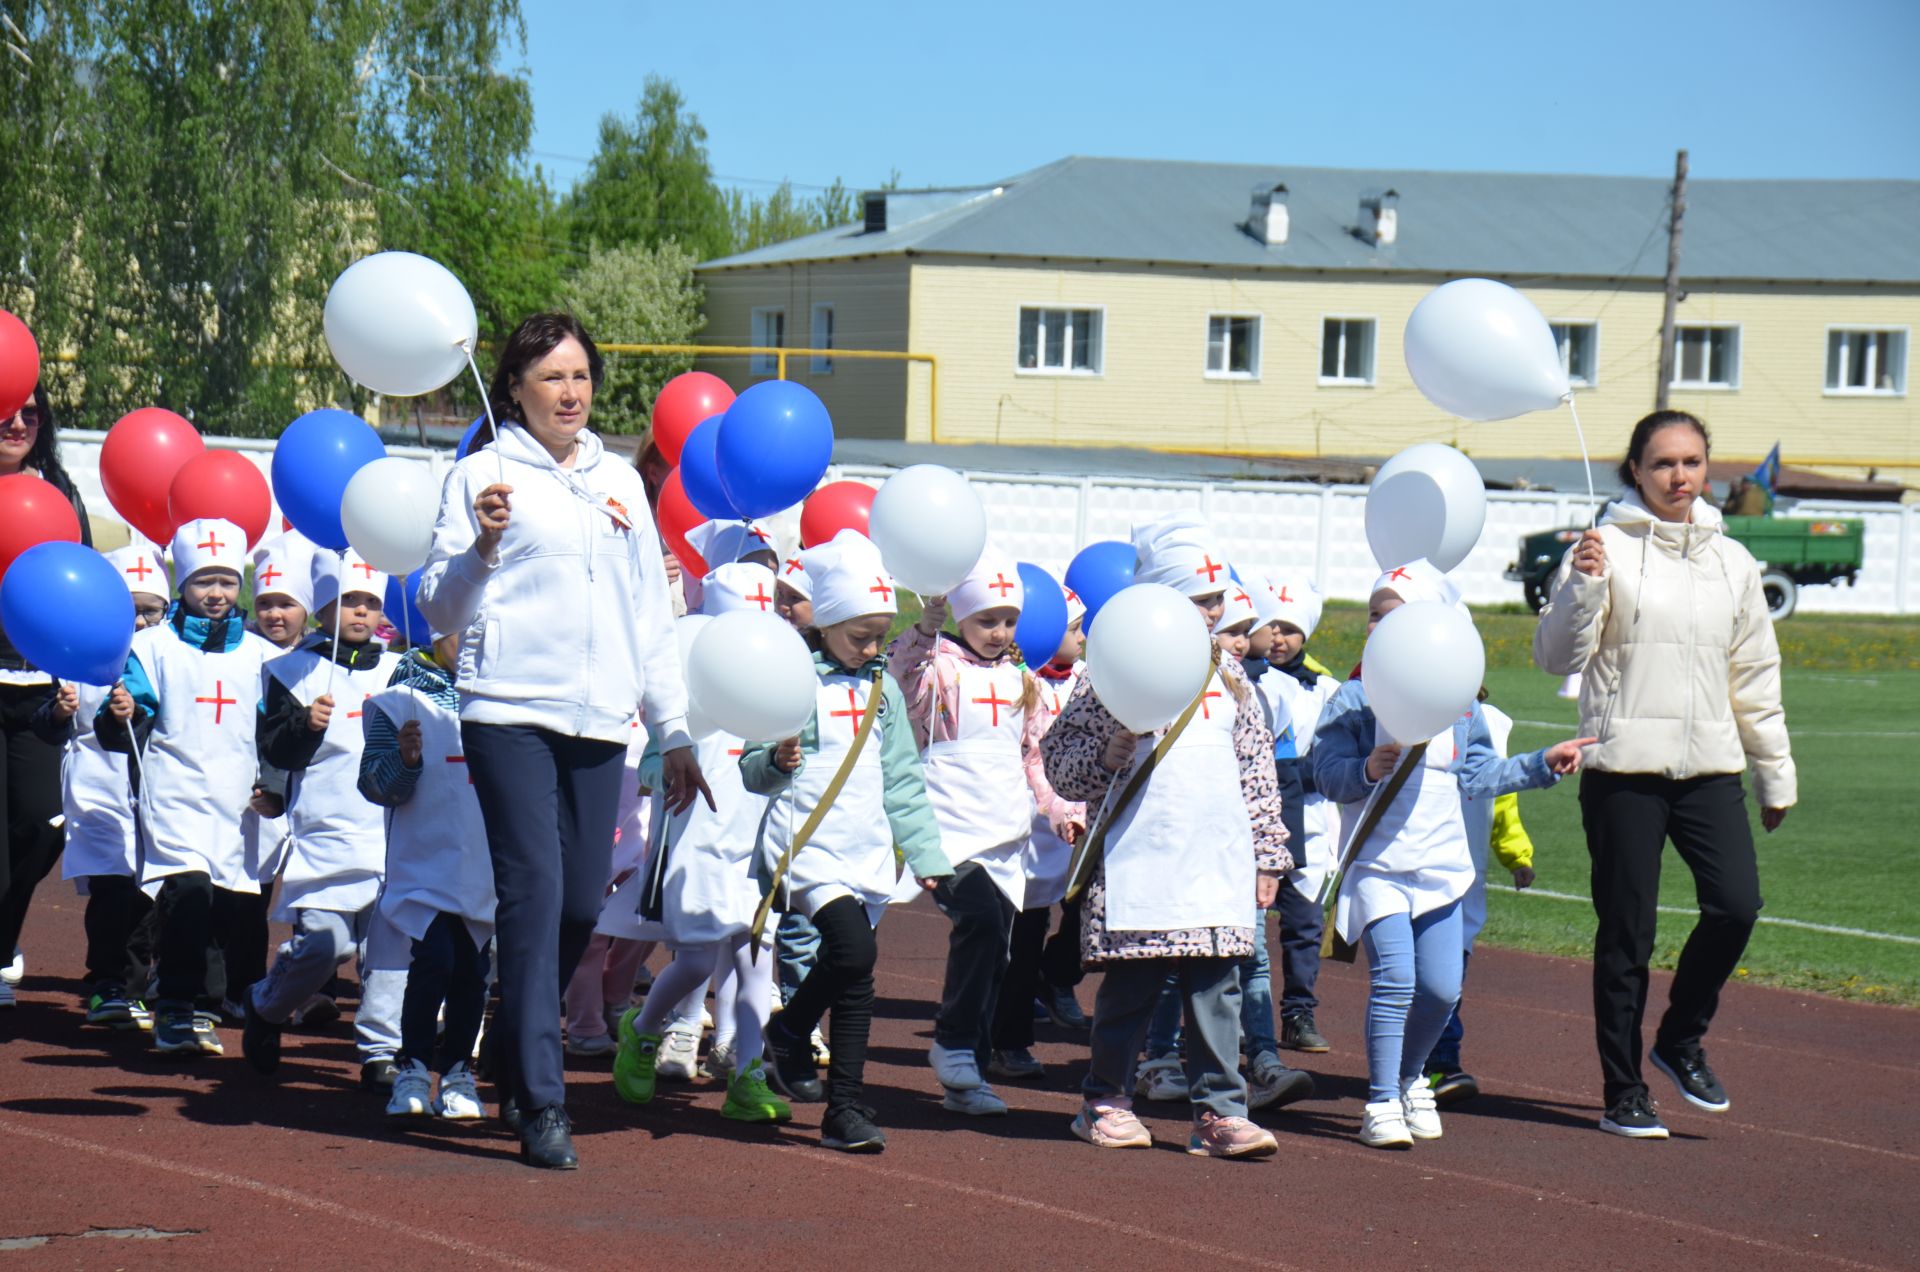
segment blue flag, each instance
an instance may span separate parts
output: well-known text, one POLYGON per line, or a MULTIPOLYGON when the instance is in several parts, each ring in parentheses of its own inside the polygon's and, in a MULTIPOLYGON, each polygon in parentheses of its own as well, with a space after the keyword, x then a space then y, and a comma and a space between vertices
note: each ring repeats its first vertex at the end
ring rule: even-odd
POLYGON ((1780 454, 1780 445, 1777 441, 1767 456, 1750 476, 1750 480, 1763 487, 1767 492, 1770 502, 1776 497, 1776 488, 1781 465, 1780 454))

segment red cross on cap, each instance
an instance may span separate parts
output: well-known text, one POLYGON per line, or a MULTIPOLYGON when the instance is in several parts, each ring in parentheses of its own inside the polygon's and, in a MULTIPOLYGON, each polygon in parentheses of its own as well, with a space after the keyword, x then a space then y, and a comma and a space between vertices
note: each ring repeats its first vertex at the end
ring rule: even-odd
POLYGON ((788 575, 803 572, 805 568, 802 562, 797 558, 789 558, 785 564, 786 567, 784 573, 788 575))
POLYGON ((894 589, 885 576, 876 576, 875 585, 868 590, 872 594, 881 595, 885 601, 891 603, 894 589))
POLYGON ((194 545, 199 549, 212 552, 218 552, 227 546, 217 539, 217 532, 210 529, 208 541, 194 545))
POLYGON ((1064 592, 1067 599, 1071 602, 1078 604, 1083 603, 1081 599, 1073 589, 1069 588, 1063 588, 1064 592))
POLYGON ((1251 597, 1243 590, 1237 590, 1234 596, 1235 603, 1251 605, 1251 597))
POLYGON ((757 586, 756 593, 743 596, 744 600, 756 602, 763 613, 767 611, 773 599, 765 593, 764 583, 757 586))
POLYGON ((1017 585, 1016 583, 1006 580, 1003 572, 996 571, 996 581, 986 584, 987 590, 997 590, 1000 596, 1003 601, 1017 585))
POLYGON ((1211 561, 1210 554, 1203 554, 1203 564, 1195 569, 1195 574, 1205 574, 1209 583, 1216 581, 1217 575, 1225 567, 1211 561))
POLYGON ((363 572, 363 578, 369 580, 376 574, 376 570, 369 564, 363 561, 353 563, 348 567, 351 569, 357 569, 363 572))
POLYGON ((1410 581, 1411 577, 1404 567, 1397 567, 1389 573, 1389 580, 1405 580, 1410 581))
POLYGON ((749 526, 747 532, 750 536, 763 543, 771 543, 770 535, 763 529, 757 526, 749 526))
POLYGON ((148 565, 145 558, 137 558, 134 564, 126 568, 123 572, 128 575, 136 577, 143 581, 154 572, 148 565))
POLYGON ((1289 604, 1294 603, 1288 592, 1287 586, 1283 584, 1278 593, 1278 598, 1282 603, 1289 604))
POLYGON ((284 573, 270 563, 258 573, 256 581, 260 590, 270 590, 273 581, 284 573))

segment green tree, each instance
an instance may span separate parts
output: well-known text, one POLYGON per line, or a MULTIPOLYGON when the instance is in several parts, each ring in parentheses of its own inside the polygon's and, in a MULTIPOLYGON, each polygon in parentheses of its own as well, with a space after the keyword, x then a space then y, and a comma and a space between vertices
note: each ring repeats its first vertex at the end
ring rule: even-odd
POLYGON ((728 200, 733 252, 742 252, 851 223, 857 219, 855 195, 837 177, 832 185, 810 200, 800 200, 794 193, 791 182, 785 180, 765 199, 731 190, 728 200))
POLYGON ((574 242, 581 249, 634 243, 652 246, 675 240, 704 260, 728 253, 733 238, 725 201, 715 185, 706 148, 707 132, 670 80, 649 75, 632 121, 610 113, 601 119, 598 148, 587 171, 569 197, 567 209, 574 242))
MULTIPOLYGON (((689 344, 704 325, 700 290, 692 272, 696 257, 672 241, 653 247, 636 244, 593 248, 589 259, 566 281, 561 298, 599 342, 635 344, 689 344)), ((644 431, 654 398, 665 381, 692 367, 692 357, 609 353, 607 378, 595 399, 594 426, 608 432, 635 433, 644 431)))

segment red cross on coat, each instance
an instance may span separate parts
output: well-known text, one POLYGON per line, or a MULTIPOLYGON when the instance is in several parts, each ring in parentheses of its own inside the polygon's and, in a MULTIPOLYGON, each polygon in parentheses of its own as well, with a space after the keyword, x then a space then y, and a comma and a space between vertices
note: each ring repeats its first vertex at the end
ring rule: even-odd
POLYGON ((1210 689, 1203 694, 1201 703, 1205 719, 1211 720, 1210 700, 1223 697, 1219 690, 1210 689))
POLYGON ((215 706, 215 725, 221 725, 223 717, 223 709, 225 705, 238 705, 238 700, 224 697, 223 681, 216 680, 215 694, 210 697, 196 697, 194 701, 198 704, 210 704, 215 706))
POLYGON ((862 708, 852 687, 848 687, 846 691, 850 708, 846 711, 833 711, 829 713, 831 718, 841 718, 858 719, 862 713, 862 708))
POLYGON ((1016 704, 1011 700, 1000 699, 997 695, 997 686, 991 686, 988 697, 982 698, 974 698, 970 700, 975 705, 990 705, 992 712, 992 727, 997 728, 999 724, 998 713, 1001 707, 1011 707, 1016 704))
MULTIPOLYGON (((465 766, 467 762, 465 755, 445 756, 444 758, 446 763, 451 764, 457 764, 465 766)), ((470 770, 467 771, 467 779, 470 786, 474 784, 474 780, 471 774, 470 770)))

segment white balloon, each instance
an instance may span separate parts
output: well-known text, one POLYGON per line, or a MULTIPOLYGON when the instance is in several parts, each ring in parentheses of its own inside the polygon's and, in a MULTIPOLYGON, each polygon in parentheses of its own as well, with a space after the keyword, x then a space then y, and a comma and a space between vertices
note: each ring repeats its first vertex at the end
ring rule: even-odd
POLYGON ((430 551, 441 490, 426 465, 412 460, 389 456, 370 462, 357 471, 349 481, 342 496, 340 517, 349 545, 372 566, 383 573, 403 576, 425 564, 430 551))
POLYGON ((448 269, 427 257, 405 252, 382 252, 360 259, 340 274, 328 294, 323 317, 324 334, 335 359, 352 380, 379 394, 415 397, 441 388, 467 369, 467 352, 477 340, 477 314, 466 289, 448 269))
POLYGON ((1404 337, 1405 360, 1413 379, 1426 397, 1445 412, 1475 421, 1501 420, 1557 405, 1571 391, 1550 328, 1538 309, 1515 289, 1493 280, 1473 278, 1444 283, 1425 296, 1409 318, 1404 337))
POLYGON ((1149 733, 1171 723, 1200 692, 1211 670, 1210 636, 1201 613, 1190 600, 1165 584, 1136 584, 1120 590, 1101 607, 1099 631, 1088 640, 1088 672, 1096 697, 1123 726, 1135 733, 1149 733))
POLYGON ((798 633, 777 615, 749 610, 714 616, 692 640, 687 662, 687 685, 690 697, 714 728, 750 742, 774 742, 798 735, 814 713, 818 682, 811 653, 798 633))
POLYGON ((1414 602, 1394 608, 1378 623, 1366 643, 1362 666, 1362 679, 1368 702, 1382 730, 1398 744, 1410 745, 1436 737, 1471 709, 1484 680, 1485 662, 1484 646, 1470 616, 1459 606, 1437 602, 1414 602))
MULTIPOLYGON (((691 613, 675 618, 675 631, 683 682, 688 679, 692 646, 706 626, 713 620, 711 615, 691 613)), ((714 726, 689 692, 689 705, 687 724, 690 735, 697 740, 713 732, 714 726)))
POLYGON ((1458 450, 1440 443, 1422 443, 1397 453, 1375 473, 1364 505, 1367 540, 1380 569, 1389 570, 1425 558, 1443 572, 1451 571, 1464 561, 1481 537, 1486 517, 1485 484, 1474 464, 1458 450))
POLYGON ((986 543, 986 517, 978 495, 964 476, 939 465, 921 464, 898 471, 881 486, 872 503, 868 535, 879 548, 886 568, 901 585, 923 596, 942 595, 961 582, 978 561, 986 543))

